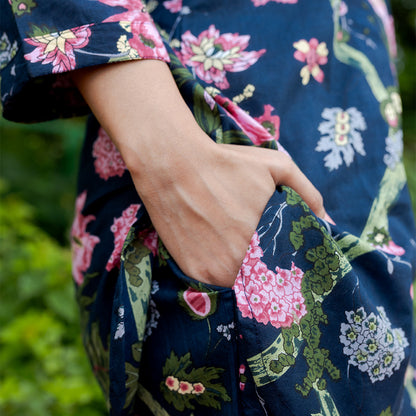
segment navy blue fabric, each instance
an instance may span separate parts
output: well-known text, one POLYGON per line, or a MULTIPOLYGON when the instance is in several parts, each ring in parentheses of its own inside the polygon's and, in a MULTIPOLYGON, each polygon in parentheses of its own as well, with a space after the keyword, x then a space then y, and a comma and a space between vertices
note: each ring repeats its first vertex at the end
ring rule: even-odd
POLYGON ((215 142, 259 146, 287 152, 322 193, 326 208, 336 226, 316 217, 296 193, 287 187, 278 188, 266 206, 232 289, 203 284, 183 274, 158 238, 121 157, 111 140, 92 115, 89 119, 81 158, 75 219, 71 234, 74 253, 74 276, 84 342, 94 372, 107 399, 110 415, 331 415, 406 416, 416 414, 416 365, 411 293, 416 261, 415 228, 402 160, 401 105, 394 64, 396 52, 393 27, 388 5, 382 0, 315 1, 299 0, 237 0, 227 1, 179 0, 148 2, 147 8, 138 0, 55 1, 1 0, 0 31, 1 92, 4 117, 17 121, 32 122, 87 113, 88 108, 66 73, 78 68, 132 59, 159 59, 168 63, 180 91, 200 126, 215 142))

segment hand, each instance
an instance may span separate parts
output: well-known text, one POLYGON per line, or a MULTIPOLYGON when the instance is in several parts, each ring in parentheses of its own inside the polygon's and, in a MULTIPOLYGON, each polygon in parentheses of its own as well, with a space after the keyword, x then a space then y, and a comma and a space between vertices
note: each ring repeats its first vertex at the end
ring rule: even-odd
POLYGON ((298 192, 317 215, 323 217, 325 213, 319 193, 287 155, 274 150, 242 146, 221 145, 215 143, 200 129, 179 92, 166 64, 159 61, 134 61, 84 69, 75 72, 72 76, 98 120, 117 146, 132 176, 136 189, 147 209, 154 226, 168 250, 184 273, 202 282, 231 287, 237 275, 253 233, 265 206, 277 185, 286 185, 298 192))
POLYGON ((209 141, 204 142, 200 149, 192 149, 189 155, 182 154, 176 162, 172 161, 162 169, 146 171, 146 175, 137 175, 131 170, 133 179, 155 227, 167 249, 184 273, 202 282, 228 287, 232 286, 237 275, 252 236, 267 202, 278 185, 288 185, 298 192, 318 216, 325 216, 321 195, 288 156, 283 153, 268 149, 230 145, 219 145, 209 141))

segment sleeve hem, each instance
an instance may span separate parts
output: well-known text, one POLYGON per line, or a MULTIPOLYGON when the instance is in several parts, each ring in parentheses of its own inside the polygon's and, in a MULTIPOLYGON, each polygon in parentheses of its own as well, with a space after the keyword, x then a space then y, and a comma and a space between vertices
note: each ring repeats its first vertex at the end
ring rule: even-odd
POLYGON ((69 77, 64 74, 76 69, 116 62, 147 59, 153 59, 170 62, 167 50, 153 22, 149 21, 117 22, 105 22, 97 24, 88 24, 61 31, 48 33, 23 40, 19 53, 20 59, 14 61, 9 70, 5 67, 1 75, 11 76, 12 71, 19 71, 25 81, 19 84, 14 84, 12 91, 4 95, 3 110, 3 116, 11 121, 24 122, 33 122, 50 120, 57 118, 83 115, 89 112, 89 108, 69 77))

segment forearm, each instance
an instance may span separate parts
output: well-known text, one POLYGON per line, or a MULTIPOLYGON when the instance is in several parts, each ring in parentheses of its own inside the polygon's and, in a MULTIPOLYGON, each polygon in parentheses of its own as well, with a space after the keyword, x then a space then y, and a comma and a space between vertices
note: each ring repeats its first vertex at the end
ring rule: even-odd
POLYGON ((198 126, 192 114, 181 96, 167 65, 163 61, 143 60, 89 68, 74 72, 74 80, 100 123, 113 140, 123 157, 128 168, 137 179, 142 179, 145 171, 148 175, 156 171, 162 174, 165 170, 168 180, 173 168, 179 168, 178 164, 195 154, 195 149, 204 150, 200 147, 212 145, 211 141, 198 126))

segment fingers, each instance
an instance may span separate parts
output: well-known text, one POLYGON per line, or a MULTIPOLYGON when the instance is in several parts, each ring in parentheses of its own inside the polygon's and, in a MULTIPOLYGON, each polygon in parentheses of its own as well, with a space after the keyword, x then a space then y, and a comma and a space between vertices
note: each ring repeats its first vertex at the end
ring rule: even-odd
POLYGON ((299 168, 288 155, 281 152, 276 152, 276 162, 271 168, 271 172, 277 186, 278 185, 285 185, 296 191, 317 216, 323 218, 328 217, 324 208, 323 199, 321 194, 299 168))
POLYGON ((276 186, 283 185, 287 186, 295 190, 310 208, 318 217, 322 218, 331 223, 334 224, 333 220, 329 217, 325 210, 322 195, 294 162, 288 154, 270 149, 249 146, 227 145, 235 152, 242 154, 252 162, 254 157, 257 163, 265 164, 271 174, 276 186))
POLYGON ((271 174, 276 185, 284 185, 289 187, 296 191, 318 217, 322 218, 332 223, 334 223, 327 214, 324 207, 323 198, 321 194, 288 155, 284 153, 269 149, 244 146, 237 146, 233 145, 233 150, 255 157, 259 163, 259 161, 268 165, 271 174))

